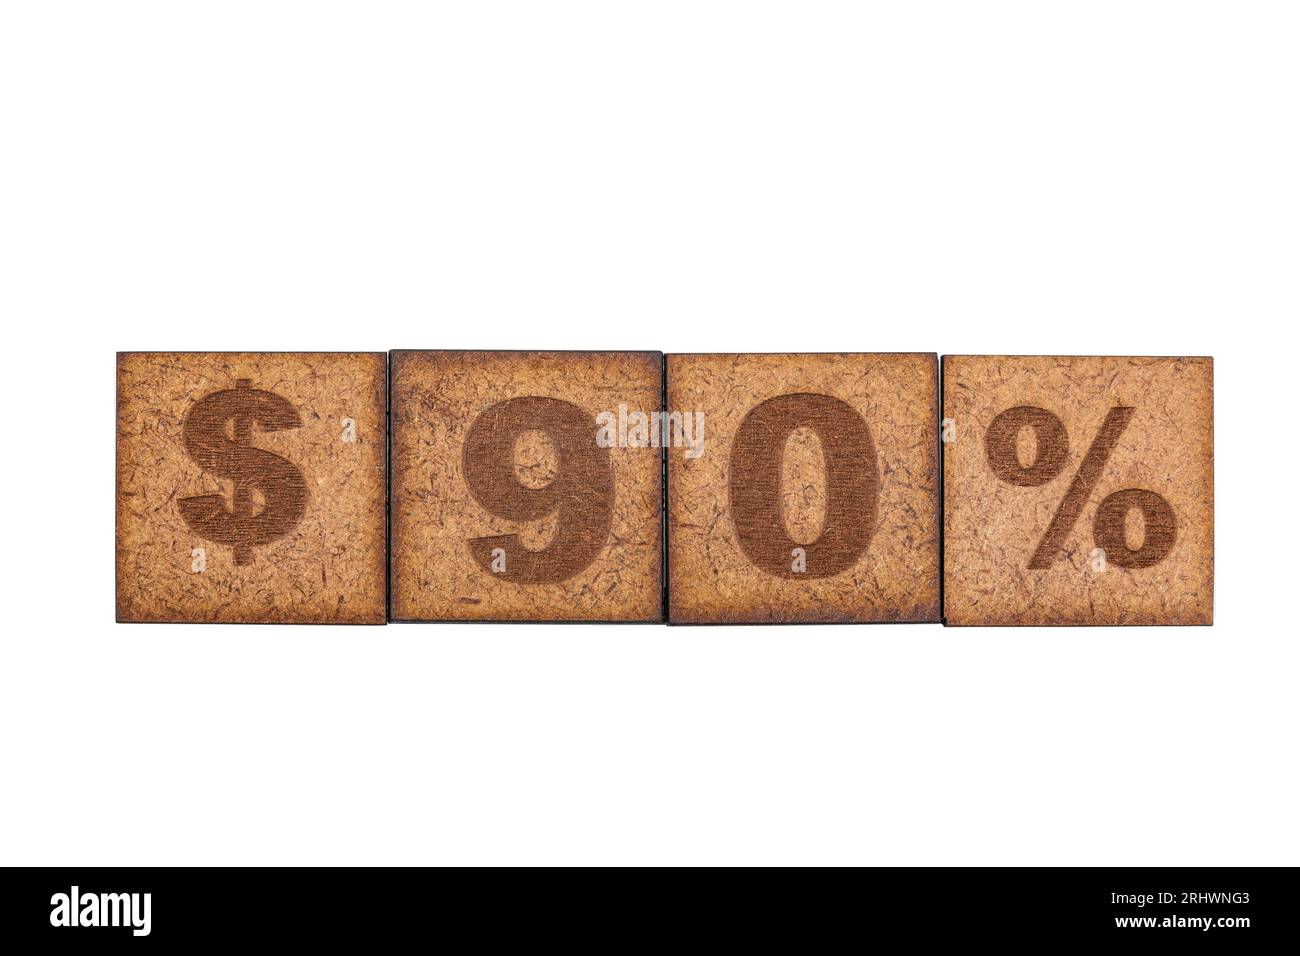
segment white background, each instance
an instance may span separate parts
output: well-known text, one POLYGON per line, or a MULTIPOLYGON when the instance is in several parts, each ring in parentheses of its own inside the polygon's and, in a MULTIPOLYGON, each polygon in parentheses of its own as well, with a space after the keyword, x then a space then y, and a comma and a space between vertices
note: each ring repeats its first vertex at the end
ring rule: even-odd
POLYGON ((3 618, 0 648, 0 862, 51 864, 348 863, 891 863, 1298 864, 1296 732, 1294 350, 1300 254, 1299 23, 1293 3, 648 3, 6 3, 0 19, 0 319, 4 321, 3 618), (1198 629, 946 630, 938 626, 682 629, 602 626, 136 627, 113 624, 112 393, 116 349, 385 349, 393 347, 1214 354, 1217 380, 1217 625, 1198 629))

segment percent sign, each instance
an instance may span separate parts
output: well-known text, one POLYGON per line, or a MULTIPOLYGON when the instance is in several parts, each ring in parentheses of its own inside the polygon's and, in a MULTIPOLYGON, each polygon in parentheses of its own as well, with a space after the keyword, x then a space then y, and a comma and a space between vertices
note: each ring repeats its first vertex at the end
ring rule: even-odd
MULTIPOLYGON (((1068 434, 1059 416, 1035 406, 1017 406, 1000 413, 991 423, 985 437, 985 451, 992 470, 999 479, 1013 485, 1025 487, 1040 486, 1053 480, 1065 467, 1069 453, 1068 434), (1028 466, 1022 465, 1015 450, 1020 433, 1026 426, 1034 431, 1037 447, 1034 461, 1028 466)), ((1093 524, 1094 539, 1109 563, 1126 568, 1144 568, 1157 564, 1168 554, 1174 543, 1176 524, 1173 509, 1161 495, 1146 489, 1122 489, 1101 500, 1093 524), (1140 510, 1144 524, 1144 539, 1139 549, 1128 548, 1124 524, 1131 509, 1140 510)), ((1118 441, 1136 410, 1132 407, 1118 406, 1111 408, 1088 449, 1028 565, 1030 569, 1049 569, 1081 513, 1118 441)))

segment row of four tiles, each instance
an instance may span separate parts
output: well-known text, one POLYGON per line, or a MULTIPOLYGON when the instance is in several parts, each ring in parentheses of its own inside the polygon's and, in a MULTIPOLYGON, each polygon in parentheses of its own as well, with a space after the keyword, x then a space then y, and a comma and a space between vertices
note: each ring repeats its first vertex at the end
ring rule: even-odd
POLYGON ((1198 359, 946 357, 942 412, 935 354, 668 354, 653 352, 511 352, 399 351, 385 353, 123 353, 118 356, 117 611, 119 621, 350 623, 397 621, 583 621, 688 623, 935 622, 966 624, 1209 623, 1212 588, 1212 511, 1196 510, 1212 498, 1212 444, 1200 470, 1183 440, 1174 464, 1158 453, 1175 431, 1210 410, 1210 362, 1198 359), (1168 475, 1157 506, 1141 497, 1106 505, 1144 480, 1168 475), (1155 408, 1153 388, 1167 414, 1135 415, 1133 401, 1155 408), (1129 409, 1123 444, 1110 408, 1129 409), (940 447, 947 487, 940 502, 940 447))

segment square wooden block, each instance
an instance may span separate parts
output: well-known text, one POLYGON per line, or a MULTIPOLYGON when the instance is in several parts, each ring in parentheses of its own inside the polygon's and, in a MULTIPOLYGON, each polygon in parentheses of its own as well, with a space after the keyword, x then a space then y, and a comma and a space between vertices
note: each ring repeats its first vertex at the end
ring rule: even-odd
POLYGON ((386 356, 382 353, 119 353, 117 360, 116 569, 117 619, 122 622, 241 623, 384 623, 386 619, 386 356))
POLYGON ((1211 358, 944 356, 945 623, 957 625, 1053 625, 1212 624, 1213 612, 1213 373, 1211 358))
POLYGON ((937 363, 935 354, 695 354, 667 356, 667 409, 689 421, 702 420, 702 445, 668 449, 669 621, 675 624, 835 622, 936 622, 939 618, 939 546, 937 416, 937 363))
POLYGON ((397 351, 392 353, 391 604, 395 621, 564 621, 661 622, 663 618, 662 543, 662 454, 640 422, 658 412, 662 403, 662 354, 655 352, 541 352, 397 351))

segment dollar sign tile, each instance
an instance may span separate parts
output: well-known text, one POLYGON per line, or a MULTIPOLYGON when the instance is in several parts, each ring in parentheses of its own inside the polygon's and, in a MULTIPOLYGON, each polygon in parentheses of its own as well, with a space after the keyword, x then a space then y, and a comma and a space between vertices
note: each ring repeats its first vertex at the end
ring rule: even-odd
POLYGON ((383 623, 386 619, 386 356, 381 353, 123 353, 118 356, 117 513, 117 616, 124 622, 383 623))

